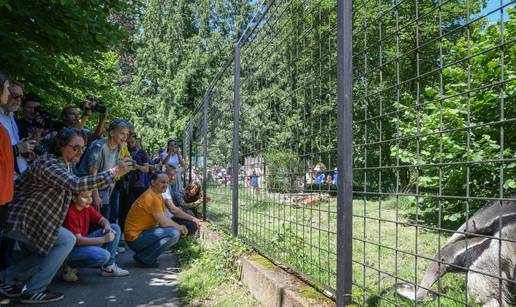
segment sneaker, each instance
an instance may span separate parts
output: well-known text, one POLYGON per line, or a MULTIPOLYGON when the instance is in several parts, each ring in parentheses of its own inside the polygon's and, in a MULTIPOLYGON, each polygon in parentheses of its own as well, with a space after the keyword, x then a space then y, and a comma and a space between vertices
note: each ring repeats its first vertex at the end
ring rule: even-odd
POLYGON ((20 298, 20 302, 23 303, 33 304, 40 303, 45 303, 58 301, 63 299, 64 298, 63 294, 58 292, 54 292, 48 289, 46 289, 46 290, 32 294, 21 294, 20 298))
POLYGON ((126 251, 125 247, 121 246, 118 246, 117 249, 117 253, 120 254, 124 253, 126 251))
POLYGON ((1 294, 9 298, 13 298, 21 296, 22 288, 16 285, 12 285, 1 283, 0 284, 0 294, 1 294))
POLYGON ((121 277, 129 275, 129 272, 119 267, 118 267, 116 263, 113 263, 113 264, 106 267, 101 267, 101 275, 105 277, 121 277))
POLYGON ((140 260, 136 254, 132 256, 136 264, 136 266, 143 268, 157 268, 159 267, 159 263, 157 261, 153 263, 146 263, 140 260))
POLYGON ((67 282, 75 282, 79 281, 79 278, 77 274, 78 270, 79 269, 69 267, 68 265, 65 265, 63 271, 63 280, 67 282))

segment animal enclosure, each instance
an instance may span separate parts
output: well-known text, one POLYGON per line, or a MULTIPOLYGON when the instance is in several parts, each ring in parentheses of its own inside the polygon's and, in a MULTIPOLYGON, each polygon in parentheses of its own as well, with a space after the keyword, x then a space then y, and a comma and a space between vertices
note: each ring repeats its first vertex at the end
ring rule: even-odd
POLYGON ((207 218, 253 245, 258 251, 306 279, 343 306, 353 301, 361 305, 386 306, 455 306, 480 304, 507 306, 514 298, 516 254, 516 13, 514 1, 405 1, 289 1, 263 1, 226 63, 214 78, 184 134, 185 156, 190 156, 191 171, 184 179, 202 178, 204 196, 213 199, 203 210, 207 218))

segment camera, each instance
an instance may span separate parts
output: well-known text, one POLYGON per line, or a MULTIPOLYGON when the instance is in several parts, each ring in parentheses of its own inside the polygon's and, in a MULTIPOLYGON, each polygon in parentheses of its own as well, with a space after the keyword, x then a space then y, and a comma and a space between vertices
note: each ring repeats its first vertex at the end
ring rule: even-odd
POLYGON ((35 115, 35 116, 33 120, 33 126, 37 128, 50 129, 51 129, 52 125, 52 114, 48 111, 44 109, 40 106, 39 106, 34 109, 35 115))
POLYGON ((81 107, 83 110, 87 110, 91 109, 91 111, 96 112, 102 114, 106 113, 107 109, 104 105, 103 107, 103 101, 99 99, 94 99, 94 97, 90 95, 88 95, 85 99, 91 103, 90 106, 92 107, 87 108, 85 103, 83 102, 80 103, 81 107))

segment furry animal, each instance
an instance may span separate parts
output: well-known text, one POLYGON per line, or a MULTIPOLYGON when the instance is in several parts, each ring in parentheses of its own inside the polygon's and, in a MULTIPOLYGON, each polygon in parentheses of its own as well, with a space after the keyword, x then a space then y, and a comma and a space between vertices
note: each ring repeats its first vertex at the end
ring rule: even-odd
POLYGON ((424 301, 431 286, 447 272, 468 272, 468 293, 475 299, 476 303, 491 307, 498 306, 509 306, 516 289, 516 201, 512 200, 504 201, 493 201, 487 206, 479 210, 454 233, 448 241, 434 257, 434 261, 427 269, 419 287, 408 286, 404 284, 396 289, 398 295, 416 301, 424 301), (500 280, 497 276, 501 271, 501 277, 508 280, 500 280), (490 236, 496 238, 488 238, 482 236, 490 236), (505 240, 494 239, 499 237, 505 240))

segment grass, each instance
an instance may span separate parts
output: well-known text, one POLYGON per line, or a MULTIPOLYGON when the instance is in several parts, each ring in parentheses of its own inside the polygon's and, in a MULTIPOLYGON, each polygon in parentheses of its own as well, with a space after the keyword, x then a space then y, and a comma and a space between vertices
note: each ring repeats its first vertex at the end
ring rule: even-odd
MULTIPOLYGON (((423 225, 414 226, 413 218, 416 214, 412 199, 408 198, 382 200, 353 200, 353 298, 359 305, 378 306, 414 306, 412 302, 402 299, 395 295, 393 288, 395 284, 405 281, 415 284, 419 284, 431 258, 448 239, 450 233, 430 231, 423 225)), ((240 237, 264 254, 305 277, 321 288, 333 293, 336 283, 336 202, 335 198, 306 205, 295 203, 282 194, 255 192, 241 187, 239 191, 239 233, 240 237)), ((436 300, 425 303, 424 306, 463 306, 462 302, 468 299, 469 305, 474 303, 466 297, 466 277, 461 274, 447 274, 432 289, 440 294, 436 300)), ((231 228, 231 190, 227 187, 216 187, 210 186, 207 194, 213 199, 207 210, 209 219, 227 230, 231 228)))
POLYGON ((226 238, 217 243, 211 248, 204 248, 197 239, 188 237, 183 239, 179 242, 176 250, 176 254, 181 264, 181 270, 179 275, 180 283, 180 294, 186 306, 255 306, 259 305, 250 293, 248 288, 239 281, 239 274, 236 262, 239 256, 250 251, 249 248, 239 241, 234 239, 226 238))

